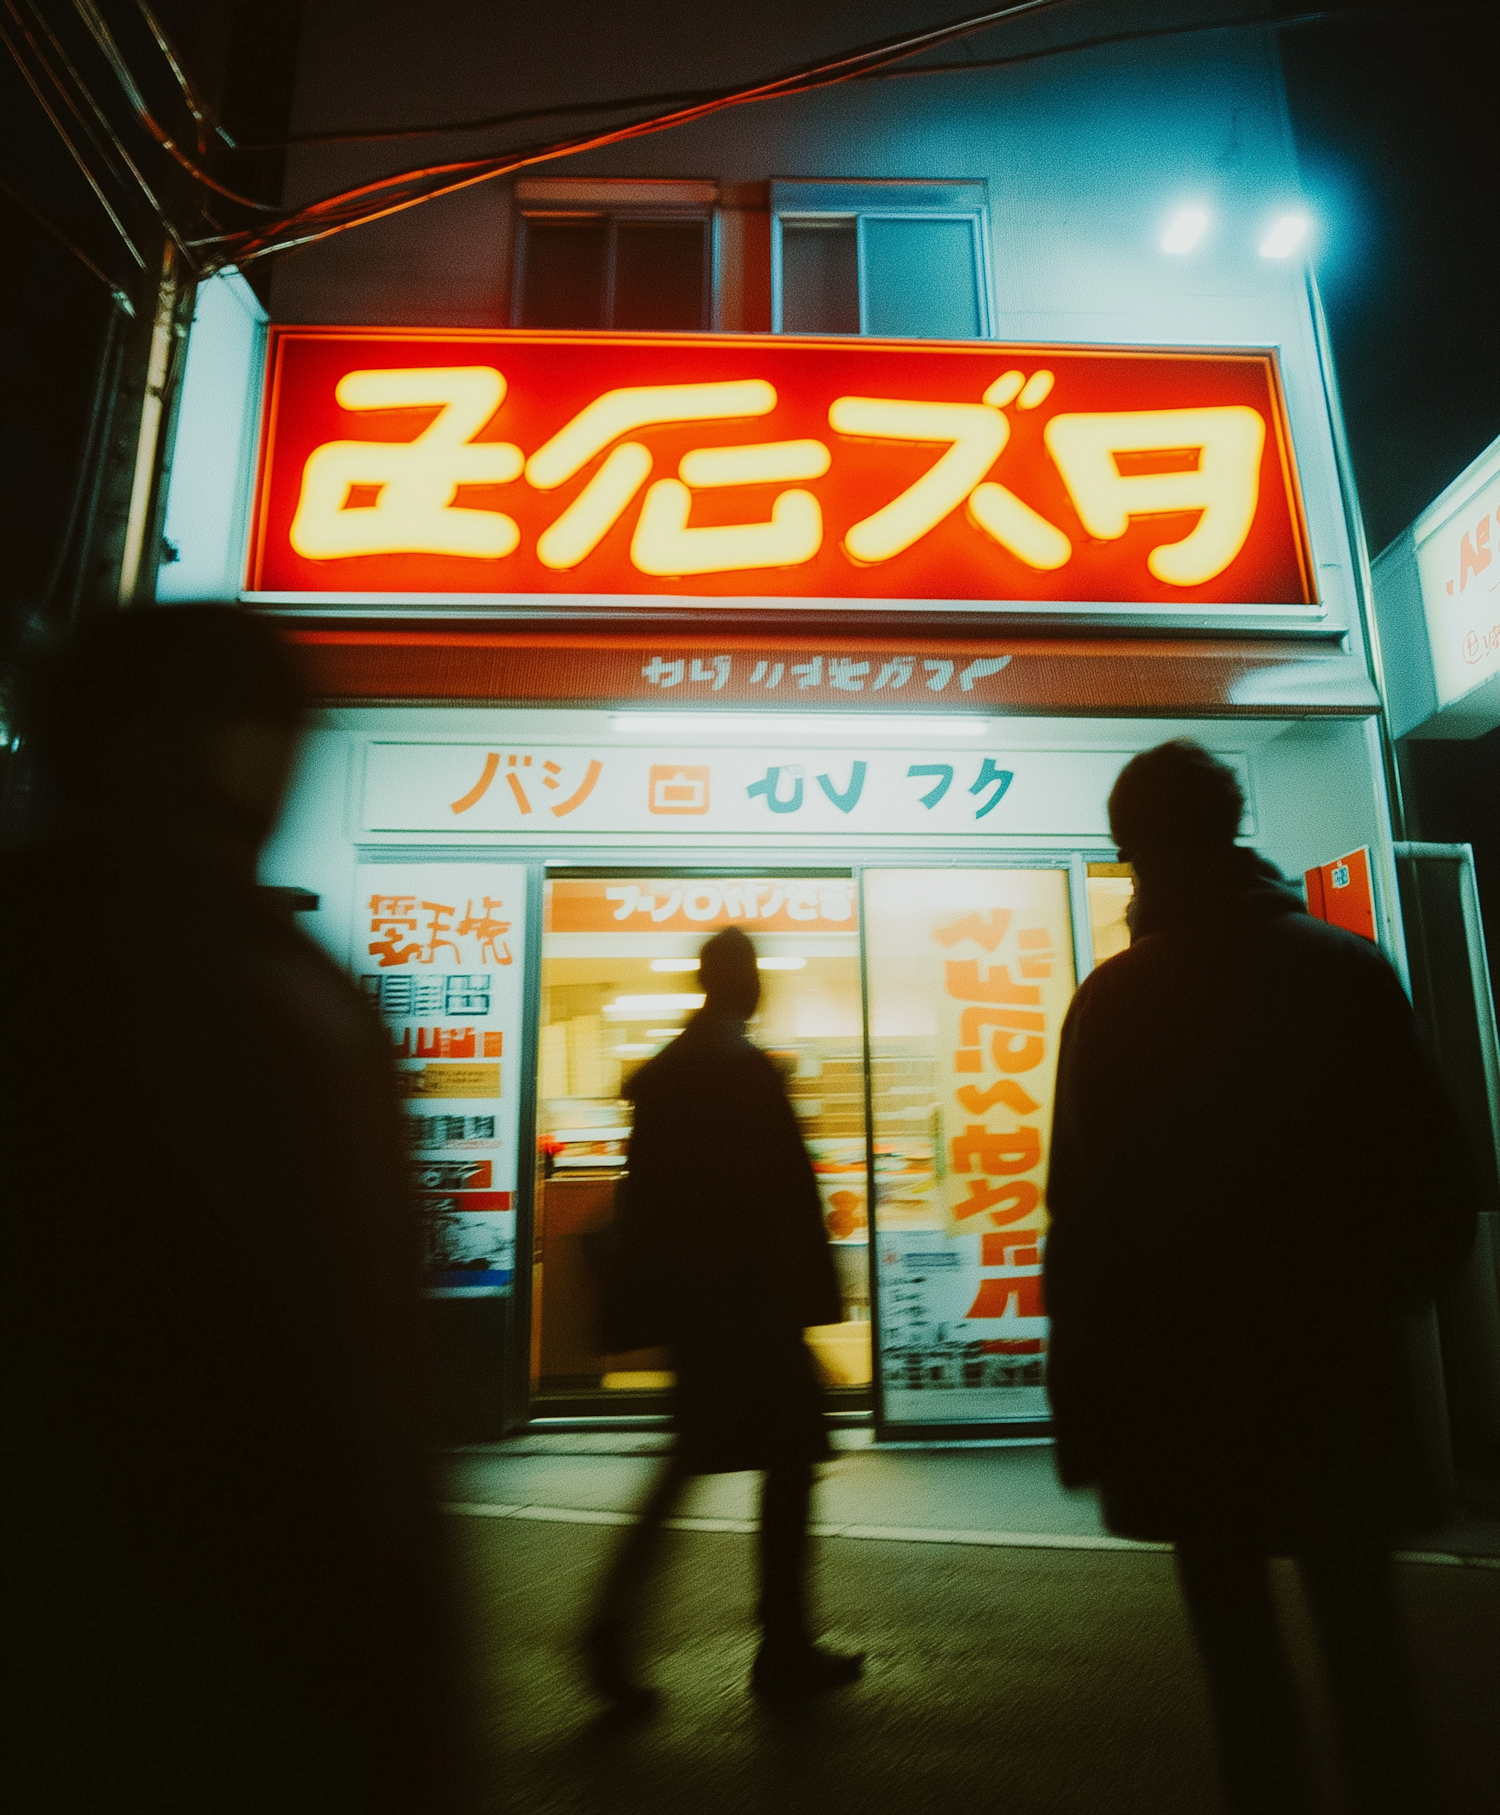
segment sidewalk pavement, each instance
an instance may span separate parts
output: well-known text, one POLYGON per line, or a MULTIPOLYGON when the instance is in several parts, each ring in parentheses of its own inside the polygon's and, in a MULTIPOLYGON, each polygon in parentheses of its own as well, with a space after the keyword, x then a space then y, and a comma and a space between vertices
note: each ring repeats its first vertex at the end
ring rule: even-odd
MULTIPOLYGON (((1015 1545, 1034 1548, 1153 1549, 1107 1535, 1092 1491, 1064 1491, 1056 1482, 1050 1442, 1044 1440, 937 1447, 877 1446, 866 1429, 834 1432, 837 1459, 822 1469, 813 1512, 822 1535, 1015 1545)), ((658 1433, 545 1433, 454 1451, 449 1474, 449 1502, 480 1515, 545 1518, 550 1513, 629 1516, 671 1439, 658 1433)), ((740 1474, 702 1477, 690 1487, 677 1523, 681 1529, 753 1530, 757 1476, 740 1474)), ((1441 1529, 1412 1538, 1408 1554, 1425 1560, 1500 1559, 1500 1520, 1463 1513, 1441 1529)))
MULTIPOLYGON (((642 1636, 641 1673, 664 1691, 659 1716, 636 1726, 604 1717, 580 1677, 576 1644, 596 1579, 664 1444, 649 1436, 533 1436, 452 1456, 448 1503, 475 1624, 485 1709, 485 1809, 515 1815, 1026 1815, 1220 1815, 1207 1710, 1169 1556, 1103 1534, 1092 1496, 1057 1489, 1048 1446, 888 1451, 848 1432, 817 1493, 816 1604, 827 1643, 867 1653, 865 1680, 805 1708, 767 1708, 746 1692, 754 1644, 753 1476, 715 1476, 698 1482, 665 1546, 659 1590, 642 1636)), ((1500 1521, 1467 1520, 1421 1539, 1423 1557, 1398 1572, 1438 1764, 1443 1815, 1491 1815, 1495 1800, 1494 1709, 1500 1698, 1500 1521)), ((1273 1570, 1293 1667, 1305 1696, 1325 1815, 1333 1815, 1333 1744, 1310 1632, 1290 1564, 1273 1570)))

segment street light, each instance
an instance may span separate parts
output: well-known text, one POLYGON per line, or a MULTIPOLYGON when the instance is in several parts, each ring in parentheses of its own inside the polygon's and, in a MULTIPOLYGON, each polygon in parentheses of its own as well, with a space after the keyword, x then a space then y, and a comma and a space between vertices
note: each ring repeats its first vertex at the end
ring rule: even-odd
POLYGON ((1305 215, 1298 213, 1289 213, 1279 216, 1259 244, 1258 251, 1262 257, 1270 259, 1286 259, 1301 244, 1308 230, 1309 222, 1305 215))
POLYGON ((1188 253, 1199 243, 1209 223, 1210 215, 1205 209, 1193 205, 1177 209, 1168 222, 1159 242, 1162 250, 1170 254, 1179 255, 1188 253))

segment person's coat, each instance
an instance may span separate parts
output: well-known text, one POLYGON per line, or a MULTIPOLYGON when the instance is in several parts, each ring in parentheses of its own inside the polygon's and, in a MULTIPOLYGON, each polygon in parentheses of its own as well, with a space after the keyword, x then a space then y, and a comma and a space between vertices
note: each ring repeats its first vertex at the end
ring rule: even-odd
POLYGON ((1046 1291, 1052 1324, 1048 1373, 1061 1477, 1067 1485, 1097 1484, 1111 1530, 1143 1540, 1214 1534, 1286 1551, 1359 1532, 1382 1537, 1432 1521, 1442 1506, 1411 1364, 1417 1322, 1437 1280, 1461 1260, 1473 1235, 1474 1200, 1463 1136, 1419 1041, 1411 1010, 1394 972, 1374 944, 1311 918, 1289 886, 1251 851, 1236 849, 1157 878, 1139 896, 1132 946, 1096 969, 1076 994, 1062 1033, 1050 1172, 1046 1291))
POLYGON ((452 1808, 459 1681, 450 1645, 425 1387, 419 1236, 388 1036, 341 970, 260 893, 168 856, 117 864, 59 851, 6 862, 0 924, 15 961, 0 1022, 0 1165, 9 1635, 17 1660, 7 1781, 19 1808, 195 1815, 380 1815, 452 1808))
POLYGON ((780 1076, 771 1060, 747 1038, 741 1022, 700 1011, 676 1039, 637 1073, 629 1089, 635 1107, 627 1170, 617 1194, 616 1222, 604 1296, 604 1343, 610 1353, 666 1343, 673 1354, 680 1447, 687 1460, 706 1471, 758 1468, 782 1453, 823 1454, 826 1447, 817 1387, 802 1330, 842 1319, 842 1304, 815 1177, 780 1076))

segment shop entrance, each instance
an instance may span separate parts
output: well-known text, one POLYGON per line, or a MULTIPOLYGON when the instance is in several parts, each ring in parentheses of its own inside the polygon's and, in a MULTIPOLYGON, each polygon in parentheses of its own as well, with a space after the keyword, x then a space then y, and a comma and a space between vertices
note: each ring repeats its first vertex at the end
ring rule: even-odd
MULTIPOLYGON (((740 924, 756 938, 763 998, 751 1035, 780 1065, 815 1168, 843 1291, 844 1320, 808 1335, 830 1387, 852 1410, 868 1407, 872 1365, 867 1205, 868 1159, 858 889, 850 870, 739 874, 632 873, 553 874, 546 883, 542 934, 532 1335, 533 1412, 545 1415, 652 1411, 672 1384, 664 1352, 602 1353, 597 1333, 601 1264, 630 1132, 629 1082, 635 1070, 675 1037, 701 1002, 695 975, 699 947, 716 926, 740 924)), ((705 1214, 712 1214, 715 1180, 702 1180, 705 1214)))
MULTIPOLYGON (((637 1415, 664 1410, 671 1379, 664 1351, 604 1354, 597 1334, 602 1265, 630 1133, 632 1073, 674 1038, 697 1007, 696 953, 715 928, 736 923, 755 937, 762 973, 762 1005, 750 1033, 780 1066, 813 1163, 843 1289, 844 1321, 808 1333, 837 1411, 875 1411, 883 1427, 1024 1425, 1044 1418, 1043 1200, 1058 1033, 1080 973, 1122 943, 1130 880, 1120 867, 1064 855, 1009 867, 798 869, 552 871, 545 886, 542 932, 531 1348, 533 1416, 637 1415)), ((705 1215, 713 1214, 714 1179, 702 1181, 705 1215)))

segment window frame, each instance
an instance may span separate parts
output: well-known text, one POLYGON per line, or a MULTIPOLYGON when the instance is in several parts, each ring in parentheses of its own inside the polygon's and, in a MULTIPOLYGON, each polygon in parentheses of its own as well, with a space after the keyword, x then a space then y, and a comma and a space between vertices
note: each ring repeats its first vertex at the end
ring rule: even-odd
POLYGON ((904 181, 898 180, 829 180, 776 179, 771 183, 771 332, 783 334, 783 223, 853 222, 855 226, 860 336, 868 334, 866 222, 870 220, 966 220, 970 226, 979 321, 978 340, 993 338, 995 315, 988 231, 987 185, 981 180, 904 181))
POLYGON ((708 191, 710 185, 695 183, 653 185, 664 191, 660 198, 640 195, 644 185, 633 180, 571 182, 554 200, 539 181, 518 185, 508 318, 510 327, 523 328, 529 225, 531 221, 602 220, 606 227, 603 326, 582 332, 703 332, 717 329, 721 312, 721 236, 716 195, 697 195, 679 200, 672 190, 708 191), (695 220, 704 223, 706 244, 699 327, 679 330, 618 330, 611 326, 615 307, 618 233, 619 222, 695 220), (539 196, 525 192, 543 190, 539 196))

